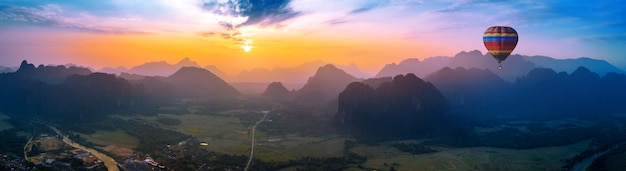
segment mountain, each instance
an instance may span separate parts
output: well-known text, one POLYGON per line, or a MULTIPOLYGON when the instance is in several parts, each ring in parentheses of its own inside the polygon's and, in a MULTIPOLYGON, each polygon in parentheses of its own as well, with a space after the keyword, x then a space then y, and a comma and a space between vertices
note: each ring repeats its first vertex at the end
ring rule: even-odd
POLYGON ((444 67, 448 66, 448 65, 452 59, 451 57, 430 57, 432 58, 427 58, 422 61, 418 59, 414 58, 410 58, 402 61, 398 64, 393 63, 385 65, 379 72, 375 77, 392 77, 398 75, 412 73, 419 77, 424 77, 431 73, 436 71, 444 67))
POLYGON ((349 83, 357 81, 362 81, 353 76, 338 68, 331 64, 327 64, 327 65, 320 67, 316 72, 314 76, 309 78, 306 84, 301 89, 296 92, 296 101, 306 104, 320 105, 324 105, 337 96, 349 83))
POLYGON ((343 65, 333 64, 338 68, 345 71, 347 73, 357 78, 371 78, 372 76, 373 75, 361 71, 355 63, 351 63, 348 65, 343 65))
POLYGON ((531 70, 538 67, 551 68, 558 72, 566 72, 570 73, 580 66, 583 66, 593 71, 603 75, 609 72, 622 73, 625 72, 605 61, 587 58, 565 59, 558 59, 542 56, 526 56, 515 54, 511 55, 502 63, 503 69, 500 70, 497 63, 490 54, 483 54, 477 50, 467 52, 463 51, 452 57, 435 57, 427 58, 422 61, 418 59, 407 59, 398 64, 387 64, 375 77, 381 77, 392 76, 400 74, 413 73, 419 76, 423 77, 444 67, 456 68, 461 67, 469 69, 471 68, 486 69, 497 75, 505 80, 512 82, 517 78, 526 75, 531 70))
POLYGON ((385 82, 375 89, 363 83, 357 82, 350 83, 338 96, 338 111, 336 116, 339 122, 345 127, 365 133, 396 137, 412 137, 418 134, 434 130, 429 128, 439 125, 444 113, 449 109, 449 105, 446 99, 437 89, 434 85, 419 78, 413 74, 395 76, 391 82, 385 82))
POLYGON ((0 66, 0 73, 7 73, 14 72, 18 69, 17 68, 13 67, 10 67, 0 66))
POLYGON ((239 95, 238 91, 219 77, 207 70, 201 68, 193 67, 182 67, 177 71, 173 74, 165 78, 164 81, 176 87, 176 91, 182 96, 190 98, 204 98, 213 99, 230 98, 234 98, 239 95))
POLYGON ((603 60, 600 60, 583 57, 574 59, 556 59, 548 57, 542 56, 530 56, 524 58, 531 62, 533 62, 539 67, 550 68, 558 72, 564 72, 571 73, 575 70, 580 66, 583 66, 601 75, 603 75, 609 72, 624 73, 624 71, 603 60))
POLYGON ((130 71, 126 68, 121 66, 114 68, 109 67, 105 67, 99 70, 97 70, 97 72, 108 73, 119 75, 124 72, 128 72, 130 71))
POLYGON ((284 85, 283 87, 283 84, 279 82, 272 82, 267 86, 266 90, 262 93, 262 97, 270 99, 279 100, 286 100, 290 99, 293 95, 293 93, 286 89, 284 85))
POLYGON ((467 69, 460 67, 453 69, 446 67, 429 75, 425 79, 437 87, 455 109, 469 110, 465 108, 470 108, 480 106, 484 106, 487 104, 494 104, 501 103, 506 96, 506 92, 511 89, 511 84, 489 70, 485 69, 479 69, 475 68, 467 69))
POLYGON ((478 49, 473 51, 467 52, 464 51, 457 54, 453 57, 448 66, 451 68, 463 67, 464 68, 470 68, 485 69, 489 70, 495 74, 508 81, 512 81, 516 78, 522 76, 526 74, 536 66, 531 62, 526 61, 521 55, 510 55, 506 60, 502 62, 503 69, 501 70, 498 68, 499 66, 495 59, 489 54, 483 55, 478 49))
MULTIPOLYGON (((278 67, 270 70, 262 68, 256 68, 251 70, 243 71, 238 74, 233 78, 231 82, 257 82, 266 83, 273 82, 292 83, 296 84, 301 83, 305 83, 307 76, 313 75, 318 67, 330 64, 322 61, 319 60, 305 63, 304 63, 295 67, 278 67)), ((359 78, 368 78, 372 76, 361 71, 355 64, 351 64, 347 66, 332 64, 336 67, 343 70, 351 75, 356 76, 359 78)))
POLYGON ((217 68, 217 66, 213 65, 208 65, 203 68, 213 73, 219 77, 227 82, 231 82, 232 78, 233 79, 231 75, 229 75, 222 71, 217 68))
POLYGON ((372 78, 362 81, 361 83, 365 84, 375 89, 376 88, 377 88, 384 83, 388 82, 392 82, 393 80, 393 78, 391 77, 382 77, 378 78, 372 78))
POLYGON ((149 76, 166 76, 170 75, 178 70, 183 67, 200 67, 196 62, 192 61, 188 58, 184 58, 177 63, 175 64, 170 64, 164 61, 156 62, 149 62, 132 68, 127 72, 130 73, 142 75, 149 76))
POLYGON ((29 79, 43 82, 49 84, 58 84, 64 82, 67 77, 73 75, 87 75, 93 73, 89 69, 85 68, 77 67, 72 66, 68 68, 62 65, 56 66, 48 66, 40 65, 35 68, 34 64, 29 64, 25 59, 21 64, 18 70, 13 73, 25 79, 29 79))
POLYGON ((119 73, 119 77, 123 78, 127 80, 141 80, 145 78, 146 78, 146 76, 135 74, 128 73, 124 72, 120 72, 122 73, 119 73))

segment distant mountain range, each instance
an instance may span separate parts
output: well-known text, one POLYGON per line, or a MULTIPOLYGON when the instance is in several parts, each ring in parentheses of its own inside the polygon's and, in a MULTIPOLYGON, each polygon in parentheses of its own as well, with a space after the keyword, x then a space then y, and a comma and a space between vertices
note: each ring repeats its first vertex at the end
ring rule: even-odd
POLYGON ((261 96, 269 99, 282 101, 289 100, 293 97, 294 94, 295 93, 290 91, 285 88, 282 83, 278 82, 273 82, 269 84, 266 89, 262 94, 261 96))
POLYGON ((48 66, 40 65, 36 67, 32 64, 30 64, 25 60, 21 62, 20 67, 13 73, 25 79, 28 79, 36 81, 41 81, 48 84, 58 84, 64 82, 68 76, 75 75, 87 75, 93 73, 89 69, 73 66, 67 68, 63 65, 55 66, 48 66))
POLYGON ((374 81, 370 80, 369 82, 388 81, 383 83, 376 87, 372 87, 367 84, 359 82, 350 83, 338 96, 338 108, 336 118, 342 126, 371 134, 399 137, 410 137, 429 129, 436 125, 441 125, 437 123, 449 109, 449 105, 446 99, 437 89, 434 85, 419 78, 413 74, 398 75, 390 79, 386 79, 374 81))
MULTIPOLYGON (((317 68, 329 64, 325 62, 317 60, 312 62, 304 63, 295 67, 278 67, 271 70, 266 69, 262 68, 258 68, 247 71, 243 71, 238 74, 233 78, 231 82, 271 82, 294 83, 305 83, 308 77, 314 74, 317 68)), ((359 69, 355 64, 351 64, 347 66, 333 64, 333 66, 341 69, 347 73, 354 76, 358 78, 368 78, 372 76, 359 70, 359 69)))
MULTIPOLYGON (((312 62, 304 63, 295 67, 278 67, 271 70, 261 68, 257 68, 250 70, 243 71, 235 75, 231 75, 219 70, 217 66, 212 65, 208 65, 203 68, 211 72, 238 89, 238 90, 247 94, 259 94, 263 92, 267 84, 274 82, 280 82, 289 89, 300 89, 306 82, 308 77, 314 74, 318 67, 330 64, 319 60, 312 62)), ((195 61, 191 61, 189 58, 185 58, 174 64, 170 64, 164 61, 156 62, 150 62, 128 69, 121 67, 114 68, 106 67, 96 71, 98 72, 112 73, 129 80, 143 79, 146 76, 169 76, 182 67, 200 67, 195 61)), ((357 78, 368 78, 372 76, 363 72, 353 63, 347 66, 341 65, 334 65, 357 78)))
POLYGON ((14 72, 18 69, 15 67, 10 67, 0 66, 0 73, 5 73, 14 72))
POLYGON ((295 97, 295 101, 300 102, 305 104, 320 105, 324 105, 332 100, 332 99, 337 98, 337 94, 339 94, 349 83, 363 80, 355 77, 338 68, 331 64, 328 64, 324 66, 319 68, 313 76, 309 78, 307 82, 301 89, 297 90, 295 97))
POLYGON ((427 58, 422 61, 418 59, 407 59, 397 64, 394 63, 385 65, 375 77, 386 77, 409 73, 413 73, 420 77, 424 77, 442 68, 447 67, 453 68, 462 67, 468 69, 473 68, 489 70, 507 81, 512 81, 521 76, 527 75, 529 71, 535 68, 550 68, 558 72, 564 72, 571 73, 577 68, 581 66, 585 67, 599 74, 603 75, 609 72, 624 73, 624 71, 605 61, 587 58, 565 59, 558 59, 542 56, 526 56, 514 54, 510 56, 502 63, 503 69, 499 71, 497 62, 489 54, 483 54, 477 50, 467 52, 464 51, 457 54, 453 57, 447 57, 443 56, 427 58))

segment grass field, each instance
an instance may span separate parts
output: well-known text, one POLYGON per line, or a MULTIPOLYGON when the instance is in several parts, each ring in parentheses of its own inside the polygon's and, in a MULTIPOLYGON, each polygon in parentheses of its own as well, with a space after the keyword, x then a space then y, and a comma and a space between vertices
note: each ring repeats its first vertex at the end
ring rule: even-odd
POLYGON ((447 149, 434 153, 418 155, 413 155, 409 153, 405 153, 384 145, 374 146, 368 146, 360 145, 352 148, 352 151, 358 154, 366 156, 369 160, 362 166, 385 170, 395 163, 397 170, 465 170, 527 170, 561 170, 561 166, 565 164, 564 161, 585 150, 591 141, 587 140, 582 142, 565 146, 540 148, 525 150, 519 150, 485 147, 462 148, 454 149, 447 149))
POLYGON ((315 157, 339 157, 343 156, 344 138, 339 138, 325 139, 313 137, 290 137, 279 141, 268 143, 269 142, 261 143, 261 141, 255 150, 255 157, 265 161, 286 161, 290 159, 295 159, 306 156, 315 157))
MULTIPOLYGON (((190 135, 196 138, 201 142, 205 142, 209 144, 206 148, 212 151, 231 154, 247 154, 251 139, 250 135, 247 134, 249 128, 242 126, 242 125, 237 117, 220 115, 200 114, 187 114, 183 115, 161 114, 154 116, 134 116, 130 118, 139 118, 145 122, 148 122, 152 124, 157 124, 159 123, 155 120, 162 117, 178 119, 182 124, 169 126, 159 124, 163 128, 174 130, 190 135)), ((257 131, 257 136, 264 134, 257 131)), ((128 117, 120 117, 124 119, 131 119, 128 117)))
POLYGON ((139 139, 126 133, 121 130, 111 131, 104 131, 100 130, 95 133, 90 135, 86 134, 80 134, 81 137, 86 139, 87 141, 106 146, 109 145, 114 145, 120 147, 131 149, 136 147, 139 143, 139 139))
POLYGON ((2 113, 0 113, 0 131, 13 128, 13 126, 9 123, 3 120, 7 119, 11 118, 10 117, 2 113))
MULTIPOLYGON (((138 116, 142 121, 154 124, 158 124, 156 119, 161 117, 174 118, 180 120, 182 124, 173 126, 159 125, 163 128, 175 130, 186 134, 191 135, 200 141, 210 144, 204 148, 212 151, 231 154, 244 155, 249 155, 251 139, 251 135, 248 135, 248 128, 242 125, 238 117, 228 115, 192 114, 179 115, 163 114, 159 114, 155 116, 138 116)), ((256 130, 257 141, 257 145, 255 149, 255 157, 267 161, 284 161, 306 156, 321 157, 338 157, 343 156, 344 138, 332 138, 302 137, 295 135, 284 137, 278 137, 270 138, 263 131, 256 130)), ((260 124, 271 124, 269 121, 260 124)), ((121 117, 124 119, 129 119, 132 117, 121 117)))

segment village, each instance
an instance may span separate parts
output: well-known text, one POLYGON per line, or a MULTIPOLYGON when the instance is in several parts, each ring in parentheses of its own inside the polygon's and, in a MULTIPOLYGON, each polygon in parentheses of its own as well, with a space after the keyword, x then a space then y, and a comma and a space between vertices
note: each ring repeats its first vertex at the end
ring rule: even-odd
POLYGON ((62 141, 62 137, 58 135, 41 134, 36 137, 34 137, 24 146, 24 159, 29 162, 34 164, 34 168, 49 168, 55 170, 107 170, 102 161, 94 155, 88 152, 71 146, 62 141))

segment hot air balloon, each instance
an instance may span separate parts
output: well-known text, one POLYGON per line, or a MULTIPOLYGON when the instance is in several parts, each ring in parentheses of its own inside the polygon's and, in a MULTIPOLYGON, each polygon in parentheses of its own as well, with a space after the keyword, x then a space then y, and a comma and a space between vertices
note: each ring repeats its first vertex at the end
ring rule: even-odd
POLYGON ((507 26, 491 26, 484 32, 483 37, 483 41, 485 46, 490 54, 497 60, 499 65, 499 69, 502 70, 502 66, 501 62, 505 60, 515 48, 517 44, 518 40, 518 35, 515 29, 511 27, 507 26))

